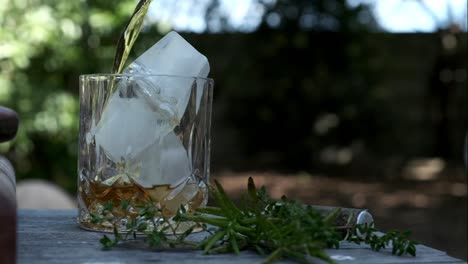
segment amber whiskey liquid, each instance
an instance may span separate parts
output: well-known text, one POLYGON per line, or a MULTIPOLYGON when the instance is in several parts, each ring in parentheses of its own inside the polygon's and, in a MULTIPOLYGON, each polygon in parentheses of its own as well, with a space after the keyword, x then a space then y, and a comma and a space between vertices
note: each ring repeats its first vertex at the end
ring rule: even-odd
MULTIPOLYGON (((160 185, 149 188, 145 188, 129 178, 125 176, 113 181, 110 185, 108 181, 100 182, 91 181, 81 185, 79 188, 79 202, 83 203, 80 207, 88 210, 81 210, 79 222, 83 228, 99 231, 112 232, 115 225, 122 232, 126 232, 126 224, 139 216, 139 212, 143 206, 150 204, 158 208, 158 218, 170 219, 176 215, 182 205, 189 214, 197 208, 206 204, 207 200, 207 188, 201 183, 192 183, 188 182, 172 188, 168 185, 160 185)), ((183 227, 178 227, 177 233, 185 231, 183 227)))

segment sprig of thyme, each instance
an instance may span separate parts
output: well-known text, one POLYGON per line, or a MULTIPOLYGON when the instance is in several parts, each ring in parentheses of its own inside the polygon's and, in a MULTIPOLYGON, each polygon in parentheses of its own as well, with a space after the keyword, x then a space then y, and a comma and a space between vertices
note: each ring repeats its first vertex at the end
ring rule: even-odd
MULTIPOLYGON (((113 237, 105 235, 100 240, 104 250, 109 250, 116 246, 121 242, 131 239, 137 239, 137 234, 146 234, 145 241, 151 248, 161 248, 168 247, 172 248, 178 245, 182 245, 191 247, 195 247, 196 243, 184 240, 192 231, 194 227, 191 227, 181 234, 171 236, 168 234, 176 234, 176 225, 171 220, 164 217, 160 217, 161 211, 152 201, 142 206, 138 206, 138 216, 132 218, 125 226, 126 230, 122 235, 119 231, 119 226, 117 222, 126 218, 121 218, 117 220, 114 219, 115 223, 113 225, 113 237)), ((108 206, 112 207, 112 202, 104 204, 102 214, 92 215, 91 219, 96 225, 112 219, 106 215, 111 211, 108 206)), ((125 200, 121 202, 120 209, 127 213, 131 203, 125 200)), ((182 208, 179 212, 186 213, 182 208)))
POLYGON ((239 254, 241 250, 249 248, 255 250, 260 254, 266 256, 264 263, 271 263, 284 258, 290 258, 302 263, 309 263, 311 256, 319 258, 329 263, 334 263, 324 250, 328 248, 339 248, 340 241, 347 240, 358 244, 363 243, 367 244, 374 250, 378 251, 387 247, 392 247, 392 254, 401 255, 405 254, 416 255, 416 242, 409 239, 409 232, 391 231, 385 234, 378 233, 372 225, 357 225, 348 228, 346 232, 334 225, 336 218, 339 214, 339 209, 324 217, 314 208, 289 199, 284 196, 278 201, 271 199, 268 195, 264 187, 257 189, 252 178, 249 178, 247 195, 243 197, 241 205, 237 206, 226 193, 221 185, 215 180, 215 186, 209 186, 209 191, 218 206, 198 208, 194 214, 188 214, 182 206, 176 216, 171 219, 160 217, 156 224, 154 218, 161 215, 158 208, 153 204, 149 204, 140 208, 139 216, 126 224, 128 232, 124 235, 119 234, 114 225, 114 239, 104 236, 101 240, 104 249, 109 249, 132 236, 136 237, 137 232, 146 233, 146 242, 152 247, 174 247, 182 245, 201 249, 204 253, 209 254, 232 252, 239 254), (182 234, 175 234, 174 223, 194 222, 200 224, 210 235, 198 243, 189 242, 186 238, 192 230, 193 226, 182 234), (148 221, 153 225, 152 229, 147 226, 148 221))
POLYGON ((388 247, 392 247, 392 254, 400 256, 404 254, 416 255, 416 245, 418 244, 416 241, 409 239, 411 233, 408 231, 391 230, 387 233, 383 234, 379 232, 371 225, 364 224, 366 225, 356 225, 355 228, 349 230, 349 232, 345 238, 345 240, 359 244, 364 243, 369 245, 373 250, 378 251, 384 249, 388 247))

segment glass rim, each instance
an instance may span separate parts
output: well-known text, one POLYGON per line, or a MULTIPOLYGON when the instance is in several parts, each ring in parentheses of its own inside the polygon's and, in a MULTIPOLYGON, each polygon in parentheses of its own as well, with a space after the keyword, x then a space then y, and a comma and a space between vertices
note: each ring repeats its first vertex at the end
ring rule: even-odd
POLYGON ((172 77, 176 78, 197 79, 201 79, 207 81, 214 82, 213 78, 208 78, 196 76, 182 75, 166 74, 160 73, 162 74, 154 74, 152 73, 148 74, 140 73, 136 74, 124 73, 120 74, 104 73, 93 73, 91 74, 80 74, 79 76, 80 80, 82 78, 104 77, 172 77))

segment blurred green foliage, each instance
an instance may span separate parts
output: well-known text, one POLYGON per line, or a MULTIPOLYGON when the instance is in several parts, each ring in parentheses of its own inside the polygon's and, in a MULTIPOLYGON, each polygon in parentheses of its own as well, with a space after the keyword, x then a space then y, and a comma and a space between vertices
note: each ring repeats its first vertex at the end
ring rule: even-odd
POLYGON ((110 71, 116 40, 135 4, 133 0, 123 1, 70 1, 48 0, 1 0, 0 8, 0 104, 16 110, 20 117, 20 128, 15 141, 0 145, 1 153, 8 151, 8 156, 14 161, 19 180, 26 177, 44 178, 55 181, 71 191, 75 188, 78 124, 78 74, 83 73, 110 71))

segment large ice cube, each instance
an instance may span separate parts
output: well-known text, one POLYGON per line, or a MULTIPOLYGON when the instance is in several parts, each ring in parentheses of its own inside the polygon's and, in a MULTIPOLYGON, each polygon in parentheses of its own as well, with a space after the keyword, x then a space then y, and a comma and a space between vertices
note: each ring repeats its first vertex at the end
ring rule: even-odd
POLYGON ((167 184, 171 187, 180 186, 184 181, 188 180, 191 174, 191 163, 189 159, 188 154, 181 141, 173 132, 171 132, 161 139, 157 141, 141 154, 138 158, 141 159, 142 165, 139 177, 135 179, 142 187, 150 188, 156 185, 163 185, 167 184))
MULTIPOLYGON (((117 84, 115 93, 110 99, 96 128, 95 138, 97 146, 103 148, 109 158, 115 162, 125 160, 128 165, 140 167, 139 174, 134 175, 136 180, 145 187, 168 184, 172 187, 179 186, 191 176, 191 163, 186 150, 181 141, 175 134, 173 130, 179 123, 187 107, 190 98, 193 85, 197 85, 193 77, 207 77, 209 70, 208 60, 179 35, 175 32, 170 32, 158 42, 139 57, 124 70, 131 82, 122 82, 117 84), (161 75, 173 75, 182 77, 176 78, 161 75), (159 76, 148 76, 152 74, 159 76)), ((201 97, 201 93, 197 97, 197 109, 201 97)))
POLYGON ((167 134, 174 126, 162 112, 154 112, 140 99, 136 97, 130 98, 121 98, 117 92, 110 98, 109 102, 103 112, 102 117, 97 126, 95 136, 96 145, 102 147, 109 158, 115 162, 133 159, 146 148, 158 139, 162 135, 167 134))
POLYGON ((153 84, 144 86, 149 88, 137 90, 138 95, 146 99, 148 104, 155 108, 160 107, 161 103, 172 102, 172 105, 164 105, 166 109, 170 109, 173 113, 176 119, 180 121, 189 100, 191 88, 195 80, 188 77, 207 77, 210 69, 208 61, 206 57, 200 53, 176 32, 170 32, 159 41, 130 64, 128 68, 124 69, 124 73, 133 74, 152 74, 167 75, 186 76, 180 78, 162 77, 146 79, 144 80, 153 84))
POLYGON ((185 76, 207 77, 210 69, 208 61, 206 57, 200 53, 176 32, 171 31, 150 48, 141 55, 124 70, 125 73, 137 73, 165 74, 185 76))

